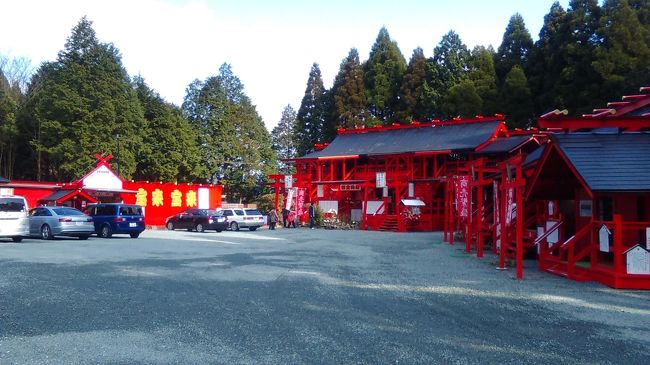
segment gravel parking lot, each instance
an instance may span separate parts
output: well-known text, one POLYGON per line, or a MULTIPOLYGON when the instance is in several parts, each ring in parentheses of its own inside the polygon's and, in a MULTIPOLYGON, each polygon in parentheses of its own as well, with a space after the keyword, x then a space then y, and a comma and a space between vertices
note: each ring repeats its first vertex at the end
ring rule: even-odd
POLYGON ((574 282, 537 271, 534 260, 526 263, 524 281, 513 280, 515 270, 495 271, 495 259, 489 256, 481 260, 465 255, 461 246, 443 244, 439 233, 391 233, 360 231, 309 230, 305 228, 232 232, 145 231, 139 239, 126 238, 42 241, 30 238, 18 244, 0 240, 0 364, 289 364, 433 364, 539 363, 570 364, 650 364, 650 292, 613 290, 598 284, 574 282))

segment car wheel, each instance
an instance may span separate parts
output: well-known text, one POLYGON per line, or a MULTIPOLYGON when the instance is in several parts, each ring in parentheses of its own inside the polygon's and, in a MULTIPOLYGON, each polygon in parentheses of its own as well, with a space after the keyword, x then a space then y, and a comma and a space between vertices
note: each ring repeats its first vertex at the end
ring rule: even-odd
POLYGON ((51 229, 49 225, 46 224, 41 227, 41 238, 45 240, 51 240, 53 239, 53 235, 51 229))
POLYGON ((217 229, 216 232, 219 233, 223 231, 221 229, 217 229))
POLYGON ((110 226, 108 225, 103 225, 100 232, 100 237, 105 238, 111 238, 112 234, 112 231, 110 226))
POLYGON ((23 237, 19 236, 14 236, 13 238, 12 236, 12 241, 16 243, 18 243, 22 241, 23 237))
POLYGON ((136 239, 134 238, 138 238, 140 234, 139 232, 132 232, 134 233, 130 233, 130 237, 136 239))
POLYGON ((239 231, 239 226, 237 222, 232 222, 230 225, 231 230, 234 231, 239 231))
POLYGON ((255 231, 258 227, 249 227, 250 232, 251 231, 255 231))
POLYGON ((169 230, 174 230, 174 225, 171 221, 167 223, 166 228, 169 230))
POLYGON ((89 237, 89 235, 82 235, 78 236, 79 240, 87 240, 89 237))
POLYGON ((204 227, 201 223, 197 223, 195 226, 195 230, 198 232, 203 232, 205 231, 204 227))

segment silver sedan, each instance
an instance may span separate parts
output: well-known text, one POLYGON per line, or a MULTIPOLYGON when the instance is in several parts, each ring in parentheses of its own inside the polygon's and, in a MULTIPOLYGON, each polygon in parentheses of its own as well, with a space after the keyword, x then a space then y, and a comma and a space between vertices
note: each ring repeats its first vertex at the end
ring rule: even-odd
POLYGON ((92 218, 77 209, 63 206, 41 206, 30 210, 29 215, 30 236, 39 236, 43 239, 49 240, 54 238, 54 236, 75 236, 82 240, 86 239, 93 233, 95 229, 92 218))

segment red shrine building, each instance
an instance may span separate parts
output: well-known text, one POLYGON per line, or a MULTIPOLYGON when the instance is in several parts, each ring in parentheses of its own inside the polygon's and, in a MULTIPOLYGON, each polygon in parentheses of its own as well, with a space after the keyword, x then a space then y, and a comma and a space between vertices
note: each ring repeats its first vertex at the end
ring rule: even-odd
POLYGON ((111 169, 109 161, 113 156, 109 154, 106 158, 96 154, 98 161, 95 168, 79 179, 69 183, 48 183, 13 180, 0 185, 1 194, 12 194, 24 196, 30 208, 40 205, 60 205, 74 207, 83 211, 90 204, 101 202, 123 202, 129 204, 137 204, 144 207, 146 226, 164 226, 166 218, 188 208, 216 209, 221 206, 222 187, 220 185, 204 184, 172 183, 141 181, 126 181, 119 176, 111 169))
MULTIPOLYGON (((570 117, 566 111, 555 111, 537 118, 538 128, 511 131, 506 128, 501 115, 359 129, 341 129, 331 143, 317 146, 314 152, 292 160, 297 172, 291 176, 273 175, 276 195, 290 191, 289 197, 300 195, 304 201, 317 204, 325 214, 335 214, 339 220, 359 222, 361 229, 396 231, 444 231, 444 240, 452 244, 462 242, 467 252, 483 258, 485 251, 499 256, 499 268, 506 268, 506 262, 514 262, 518 278, 523 278, 523 256, 539 258, 539 270, 581 281, 596 281, 615 288, 650 289, 650 88, 642 88, 640 94, 629 96, 581 117, 570 117)), ((301 203, 286 202, 287 207, 302 212, 301 203)))

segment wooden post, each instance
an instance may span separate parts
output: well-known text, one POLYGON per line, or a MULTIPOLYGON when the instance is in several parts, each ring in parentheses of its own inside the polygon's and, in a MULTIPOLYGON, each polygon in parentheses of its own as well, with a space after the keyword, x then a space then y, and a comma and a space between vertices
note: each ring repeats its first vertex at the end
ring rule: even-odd
POLYGON ((362 214, 361 226, 361 230, 365 230, 366 229, 367 221, 367 210, 368 198, 367 200, 369 182, 365 180, 364 185, 364 196, 362 214))
POLYGON ((517 163, 516 168, 516 185, 515 189, 517 214, 516 219, 516 239, 517 261, 517 277, 519 280, 523 279, 523 218, 524 214, 523 203, 523 189, 525 182, 522 175, 522 168, 521 163, 517 163))
POLYGON ((624 252, 623 243, 623 233, 622 216, 619 214, 614 214, 613 218, 614 220, 614 240, 613 244, 614 264, 614 270, 616 274, 624 273, 625 269, 623 266, 623 250, 624 252))
POLYGON ((502 180, 500 186, 501 191, 500 198, 500 203, 499 201, 501 207, 500 212, 500 237, 499 260, 499 269, 506 269, 505 264, 505 259, 507 248, 507 230, 506 219, 508 207, 507 206, 507 195, 508 191, 507 182, 507 169, 502 169, 502 180))
POLYGON ((483 160, 481 159, 478 164, 477 181, 477 208, 476 225, 475 223, 477 238, 477 257, 482 258, 483 256, 483 237, 482 233, 483 211, 483 183, 484 185, 483 176, 483 160))

